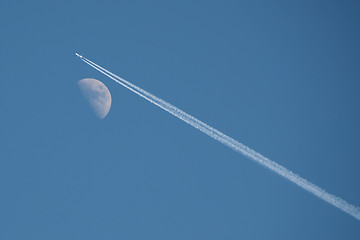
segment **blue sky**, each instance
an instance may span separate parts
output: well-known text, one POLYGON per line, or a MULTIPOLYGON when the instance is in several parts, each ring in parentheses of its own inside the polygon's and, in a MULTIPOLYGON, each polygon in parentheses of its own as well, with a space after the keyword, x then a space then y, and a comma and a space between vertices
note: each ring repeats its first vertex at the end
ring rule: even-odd
POLYGON ((106 78, 79 60, 73 53, 79 53, 229 135, 321 187, 355 205, 360 206, 359 174, 360 136, 359 84, 360 68, 360 14, 358 1, 103 1, 82 1, 59 3, 48 1, 3 1, 0 9, 1 39, 0 102, 1 106, 0 159, 0 239, 290 239, 360 239, 360 222, 213 140, 106 78), (112 95, 112 109, 104 121, 96 118, 78 89, 77 81, 88 76, 106 83, 112 95))

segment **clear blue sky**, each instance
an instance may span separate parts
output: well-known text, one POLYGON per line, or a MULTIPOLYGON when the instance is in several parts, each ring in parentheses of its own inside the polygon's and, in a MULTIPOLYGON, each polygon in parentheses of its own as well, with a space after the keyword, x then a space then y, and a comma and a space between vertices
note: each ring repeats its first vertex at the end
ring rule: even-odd
POLYGON ((217 142, 128 91, 83 63, 73 54, 77 52, 211 125, 332 193, 360 207, 360 107, 360 7, 358 1, 88 1, 2 1, 0 13, 1 38, 0 105, 0 239, 9 240, 74 239, 175 239, 360 239, 360 222, 217 142), (111 91, 113 103, 109 115, 103 120, 96 119, 75 83, 85 77, 95 78, 105 83, 111 91))

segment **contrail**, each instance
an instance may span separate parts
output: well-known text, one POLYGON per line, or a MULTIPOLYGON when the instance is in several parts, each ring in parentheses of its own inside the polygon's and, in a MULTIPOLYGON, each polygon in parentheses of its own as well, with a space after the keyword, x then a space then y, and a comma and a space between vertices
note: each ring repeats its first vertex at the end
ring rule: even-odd
POLYGON ((360 208, 357 207, 334 195, 327 192, 316 185, 310 182, 273 161, 267 158, 239 142, 232 138, 211 127, 203 122, 188 114, 167 102, 133 84, 127 81, 105 69, 86 58, 76 53, 77 56, 84 62, 136 94, 182 120, 197 129, 225 145, 240 153, 252 160, 273 171, 325 201, 354 217, 358 220, 360 220, 360 208))

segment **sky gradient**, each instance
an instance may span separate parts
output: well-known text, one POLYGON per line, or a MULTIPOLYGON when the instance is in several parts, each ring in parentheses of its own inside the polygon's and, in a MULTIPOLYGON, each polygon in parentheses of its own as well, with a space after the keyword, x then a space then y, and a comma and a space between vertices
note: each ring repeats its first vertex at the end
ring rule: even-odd
POLYGON ((360 136, 359 84, 360 70, 360 9, 357 1, 272 1, 78 1, 71 3, 4 1, 0 10, 1 38, 0 106, 2 110, 0 121, 0 239, 290 239, 360 239, 359 221, 304 191, 275 174, 234 152, 138 97, 84 64, 74 54, 78 52, 118 75, 173 104, 332 193, 355 205, 360 206, 359 170, 360 136), (84 78, 95 78, 106 84, 112 94, 112 108, 104 120, 97 119, 77 87, 77 81, 84 78))

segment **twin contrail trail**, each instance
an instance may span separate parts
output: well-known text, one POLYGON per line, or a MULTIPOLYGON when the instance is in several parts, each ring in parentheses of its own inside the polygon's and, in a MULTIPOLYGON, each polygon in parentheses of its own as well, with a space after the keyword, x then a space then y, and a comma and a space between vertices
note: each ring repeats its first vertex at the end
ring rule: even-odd
POLYGON ((325 201, 338 208, 359 220, 360 220, 360 208, 357 207, 334 195, 329 193, 312 183, 308 181, 273 161, 265 157, 234 139, 224 134, 201 121, 179 109, 178 108, 131 83, 114 74, 98 65, 86 58, 76 53, 77 56, 84 62, 105 75, 126 88, 159 107, 182 120, 197 129, 225 145, 240 153, 252 160, 273 171, 325 201))

